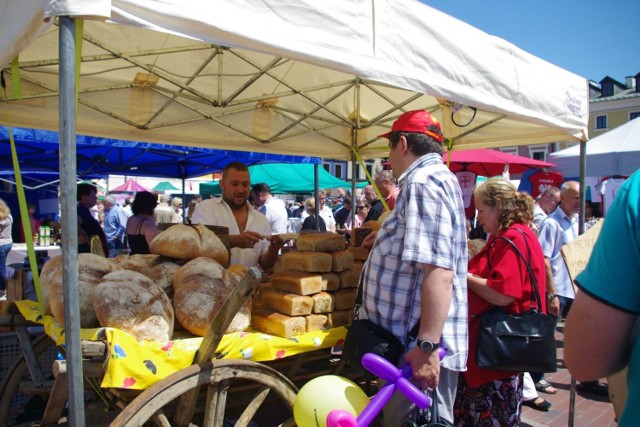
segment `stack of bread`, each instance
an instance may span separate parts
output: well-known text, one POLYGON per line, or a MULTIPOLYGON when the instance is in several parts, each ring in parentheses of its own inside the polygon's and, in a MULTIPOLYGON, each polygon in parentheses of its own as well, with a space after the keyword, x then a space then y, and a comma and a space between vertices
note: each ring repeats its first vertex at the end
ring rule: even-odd
MULTIPOLYGON (((204 335, 206 328, 233 286, 239 282, 238 274, 225 270, 229 260, 228 250, 214 232, 202 225, 193 227, 179 224, 159 233, 149 246, 153 254, 145 255, 123 255, 110 259, 91 254, 78 254, 80 322, 82 328, 112 327, 124 330, 140 340, 148 339, 163 342, 170 340, 174 329, 174 316, 183 327, 197 335, 204 335), (170 300, 175 292, 174 305, 170 300)), ((49 260, 43 267, 40 279, 46 314, 52 314, 59 323, 64 325, 64 309, 62 267, 62 255, 49 260)), ((231 324, 230 330, 242 330, 249 327, 250 315, 249 302, 231 324)))
POLYGON ((280 267, 271 276, 271 283, 262 285, 257 295, 252 316, 252 328, 256 330, 287 338, 307 332, 326 329, 349 324, 352 318, 359 275, 353 270, 354 255, 345 249, 346 243, 344 236, 333 233, 309 233, 300 235, 296 242, 296 250, 283 253, 280 267))

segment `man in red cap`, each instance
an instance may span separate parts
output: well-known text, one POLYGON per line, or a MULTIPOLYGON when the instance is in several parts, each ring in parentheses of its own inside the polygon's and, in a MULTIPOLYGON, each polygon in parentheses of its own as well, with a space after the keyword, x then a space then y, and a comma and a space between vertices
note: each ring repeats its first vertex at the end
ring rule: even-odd
MULTIPOLYGON (((443 163, 443 137, 439 123, 429 112, 419 110, 404 113, 394 123, 391 131, 381 136, 389 139, 389 157, 394 177, 399 181, 399 192, 394 209, 384 221, 376 236, 370 235, 365 241, 372 249, 363 271, 363 305, 359 309, 359 315, 390 331, 404 344, 407 350, 399 365, 410 363, 413 371, 412 379, 425 390, 437 388, 437 401, 440 419, 453 425, 453 409, 458 373, 466 369, 468 328, 467 323, 467 294, 466 279, 468 258, 464 209, 461 191, 456 178, 443 163), (441 363, 438 356, 438 347, 445 348, 446 354, 441 363), (413 329, 416 323, 419 327, 416 335, 413 329)), ((384 426, 397 426, 416 419, 415 406, 400 393, 396 393, 384 410, 384 426)))

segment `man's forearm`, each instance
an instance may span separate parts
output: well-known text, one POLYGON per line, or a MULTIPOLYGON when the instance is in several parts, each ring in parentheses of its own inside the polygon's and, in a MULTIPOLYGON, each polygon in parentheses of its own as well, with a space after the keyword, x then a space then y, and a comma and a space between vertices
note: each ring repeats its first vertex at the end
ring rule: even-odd
POLYGON ((548 259, 546 256, 544 259, 545 267, 546 285, 546 289, 547 295, 556 293, 554 284, 553 279, 553 275, 549 257, 548 259))

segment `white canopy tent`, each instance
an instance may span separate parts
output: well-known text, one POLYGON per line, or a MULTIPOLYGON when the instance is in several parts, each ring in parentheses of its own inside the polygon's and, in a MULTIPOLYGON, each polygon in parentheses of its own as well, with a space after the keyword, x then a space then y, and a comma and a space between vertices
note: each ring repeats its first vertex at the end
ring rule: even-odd
POLYGON ((500 39, 493 37, 414 0, 268 0, 200 1, 166 0, 0 0, 0 66, 8 87, 8 96, 1 95, 0 121, 18 126, 61 131, 61 176, 63 203, 63 245, 71 425, 82 425, 83 406, 77 299, 77 222, 74 214, 75 184, 75 133, 119 139, 252 151, 351 159, 354 151, 368 158, 387 155, 386 140, 377 139, 404 110, 423 108, 433 112, 442 121, 444 133, 459 147, 477 148, 587 140, 588 81, 541 60, 500 39), (72 75, 74 48, 70 38, 77 26, 68 17, 86 18, 77 60, 80 65, 77 81, 72 75), (78 84, 77 113, 73 98, 78 84))
POLYGON ((81 56, 77 126, 78 133, 121 139, 286 154, 309 154, 329 158, 351 159, 352 146, 364 157, 386 156, 386 140, 377 139, 402 111, 421 108, 433 111, 442 121, 446 135, 461 147, 480 148, 587 139, 588 95, 586 80, 526 53, 515 46, 413 0, 359 0, 297 1, 294 8, 289 0, 215 2, 203 1, 105 0, 82 1, 0 0, 0 66, 7 67, 17 57, 15 65, 4 70, 9 90, 9 108, 0 109, 0 121, 26 127, 58 130, 59 68, 57 22, 43 17, 54 15, 88 16, 104 20, 85 21, 81 56), (21 100, 13 88, 20 82, 21 100))
MULTIPOLYGON (((640 119, 636 118, 627 123, 594 138, 586 142, 586 176, 601 177, 615 175, 630 175, 640 168, 640 119)), ((560 151, 550 154, 548 160, 557 165, 554 169, 568 177, 575 177, 579 176, 580 145, 576 145, 560 151)))

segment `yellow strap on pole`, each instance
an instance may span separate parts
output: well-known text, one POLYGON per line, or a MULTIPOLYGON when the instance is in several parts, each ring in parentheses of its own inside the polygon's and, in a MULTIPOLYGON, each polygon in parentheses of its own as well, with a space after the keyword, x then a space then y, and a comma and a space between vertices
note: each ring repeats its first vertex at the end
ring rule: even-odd
POLYGON ((354 154, 358 162, 361 166, 363 170, 364 170, 368 180, 372 185, 378 196, 383 205, 385 211, 390 211, 389 207, 380 192, 369 172, 365 166, 363 160, 354 147, 351 147, 354 154))
MULTIPOLYGON (((21 83, 19 62, 19 58, 17 55, 13 60, 11 65, 12 85, 12 92, 13 99, 22 99, 21 90, 21 83)), ((6 92, 5 94, 5 100, 6 98, 6 92)))
POLYGON ((452 150, 454 141, 450 138, 444 138, 444 143, 447 149, 447 161, 446 159, 447 168, 450 169, 451 155, 452 150))
MULTIPOLYGON (((34 247, 34 243, 32 237, 32 233, 22 178, 11 124, 9 112, 7 107, 7 125, 9 132, 9 136, 11 147, 11 152, 14 172, 16 183, 16 189, 19 203, 21 220, 27 248, 27 252, 38 302, 38 306, 42 315, 44 315, 44 311, 41 288, 40 289, 39 275, 34 247)), ((8 101, 6 87, 3 80, 3 88, 5 103, 8 107, 8 101)))

